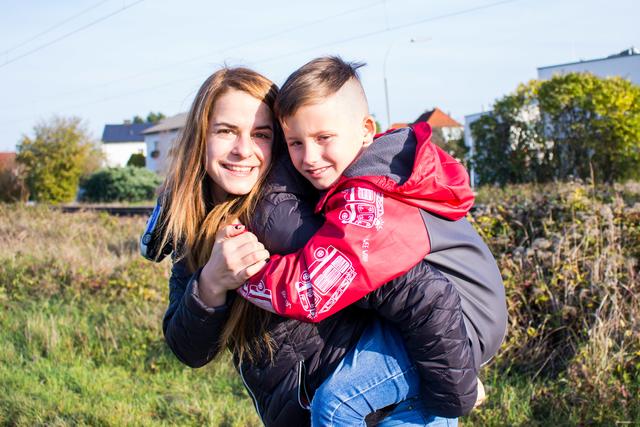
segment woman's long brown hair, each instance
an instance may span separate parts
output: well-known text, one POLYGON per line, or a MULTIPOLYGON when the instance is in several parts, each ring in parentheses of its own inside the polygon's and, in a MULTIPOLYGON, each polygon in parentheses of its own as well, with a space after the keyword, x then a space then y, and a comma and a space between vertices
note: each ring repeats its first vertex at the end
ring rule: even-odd
MULTIPOLYGON (((200 88, 192 105, 184 128, 171 149, 169 167, 163 190, 166 208, 163 220, 165 232, 161 246, 172 240, 178 259, 185 259, 192 272, 208 262, 218 228, 238 219, 245 224, 250 224, 250 216, 264 181, 265 172, 249 194, 240 196, 230 195, 222 202, 213 200, 213 182, 207 174, 205 167, 206 140, 209 118, 217 99, 231 89, 244 92, 262 101, 273 111, 277 88, 271 81, 258 73, 245 68, 223 68, 210 76, 200 88)), ((230 315, 219 341, 221 348, 228 347, 241 361, 245 358, 251 361, 266 351, 272 357, 271 341, 266 329, 271 314, 249 303, 238 296, 230 309, 230 315)), ((272 163, 275 159, 280 133, 274 118, 274 137, 272 163)))

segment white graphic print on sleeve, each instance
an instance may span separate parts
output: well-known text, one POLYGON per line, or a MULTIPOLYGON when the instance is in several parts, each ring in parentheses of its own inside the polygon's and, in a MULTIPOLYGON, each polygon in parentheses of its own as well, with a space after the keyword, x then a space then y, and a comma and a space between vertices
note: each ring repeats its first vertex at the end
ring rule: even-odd
POLYGON ((240 288, 240 292, 242 296, 246 299, 250 301, 257 306, 270 312, 275 313, 272 303, 271 296, 272 295, 271 290, 266 288, 262 280, 256 285, 251 285, 246 283, 240 288))
POLYGON ((357 274, 350 260, 342 253, 332 246, 325 248, 320 247, 314 251, 314 259, 309 268, 302 273, 300 281, 295 284, 302 307, 309 313, 308 317, 313 319, 318 313, 323 313, 331 309, 349 286, 357 274))
POLYGON ((344 209, 339 213, 339 218, 343 224, 351 224, 365 228, 375 228, 379 231, 383 225, 384 205, 383 203, 384 199, 383 194, 367 188, 354 187, 343 191, 344 197, 347 202, 344 209))

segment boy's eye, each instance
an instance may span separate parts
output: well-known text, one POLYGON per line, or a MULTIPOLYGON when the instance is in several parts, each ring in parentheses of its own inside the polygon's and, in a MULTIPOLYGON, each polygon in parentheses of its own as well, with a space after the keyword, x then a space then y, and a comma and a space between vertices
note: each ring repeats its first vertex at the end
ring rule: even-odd
POLYGON ((301 146, 301 142, 300 141, 292 140, 294 141, 290 141, 288 144, 289 147, 296 147, 301 146))
POLYGON ((320 135, 318 138, 318 140, 323 141, 327 141, 331 139, 331 135, 320 135))

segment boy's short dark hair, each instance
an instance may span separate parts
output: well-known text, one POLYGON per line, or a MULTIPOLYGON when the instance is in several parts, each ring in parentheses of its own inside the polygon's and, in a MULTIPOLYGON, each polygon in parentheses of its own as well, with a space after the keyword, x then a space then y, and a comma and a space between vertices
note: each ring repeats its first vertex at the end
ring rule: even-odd
POLYGON ((327 56, 314 59, 298 69, 289 76, 278 94, 274 107, 275 116, 280 120, 293 116, 299 108, 319 101, 334 94, 343 87, 345 83, 353 79, 360 86, 364 97, 364 91, 357 70, 366 64, 359 62, 347 62, 338 56, 327 56))

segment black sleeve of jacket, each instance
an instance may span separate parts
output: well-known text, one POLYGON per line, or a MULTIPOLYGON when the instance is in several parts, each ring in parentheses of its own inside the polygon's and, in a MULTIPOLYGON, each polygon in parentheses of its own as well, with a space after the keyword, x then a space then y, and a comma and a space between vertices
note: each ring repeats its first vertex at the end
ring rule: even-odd
POLYGON ((322 225, 325 221, 321 214, 314 214, 314 206, 312 202, 301 198, 294 194, 288 193, 281 193, 271 200, 264 199, 259 202, 256 211, 260 213, 261 221, 252 221, 252 230, 260 242, 262 242, 268 251, 279 254, 288 254, 296 251, 303 247, 322 225))
POLYGON ((469 339, 467 335, 460 304, 460 298, 453 284, 440 272, 426 262, 421 262, 404 275, 386 284, 355 304, 361 307, 373 309, 381 316, 397 327, 401 334, 409 355, 415 364, 420 377, 422 397, 428 409, 435 415, 447 417, 457 417, 469 413, 475 404, 477 393, 477 375, 469 339))
MULTIPOLYGON (((214 308, 207 307, 200 299, 193 280, 198 277, 199 271, 191 275, 182 261, 173 264, 169 285, 169 304, 163 319, 163 330, 166 342, 178 359, 185 364, 194 368, 203 366, 215 357, 219 350, 218 340, 228 317, 228 309, 226 305, 214 308)), ((227 303, 228 305, 233 297, 233 293, 227 293, 227 303)))

